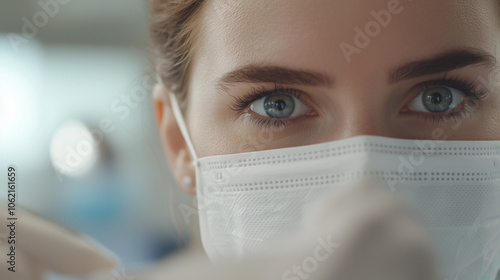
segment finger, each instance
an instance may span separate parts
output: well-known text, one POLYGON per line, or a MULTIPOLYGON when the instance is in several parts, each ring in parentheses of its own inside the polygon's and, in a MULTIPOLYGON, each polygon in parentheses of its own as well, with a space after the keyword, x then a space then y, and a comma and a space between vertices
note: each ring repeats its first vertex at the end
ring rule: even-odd
MULTIPOLYGON (((27 256, 35 262, 54 271, 65 274, 80 275, 87 274, 94 271, 98 271, 111 270, 116 265, 117 259, 114 255, 102 246, 88 237, 76 233, 60 225, 39 216, 24 209, 18 208, 16 214, 18 218, 16 222, 17 244, 16 248, 23 251, 27 256)), ((4 216, 1 220, 5 220, 4 216)))
POLYGON ((335 261, 331 265, 333 273, 341 279, 380 279, 410 279, 435 279, 430 277, 418 278, 424 275, 432 275, 436 272, 430 239, 423 225, 417 217, 409 208, 407 204, 394 194, 376 186, 376 182, 362 181, 361 185, 347 187, 340 191, 335 191, 322 197, 322 198, 308 216, 309 222, 303 225, 309 227, 309 232, 316 230, 316 234, 329 236, 341 245, 335 252, 335 261), (404 274, 405 278, 397 278, 404 274))
POLYGON ((0 279, 21 280, 29 279, 32 280, 40 280, 44 279, 45 269, 38 263, 32 259, 23 252, 19 250, 16 250, 14 255, 11 251, 11 245, 3 238, 0 242, 0 252, 2 252, 2 257, 0 257, 1 262, 0 263, 0 279), (12 256, 7 256, 8 253, 12 256))
POLYGON ((305 214, 302 224, 302 230, 308 231, 323 227, 327 227, 331 225, 347 227, 355 220, 358 224, 363 220, 375 219, 374 215, 381 215, 381 213, 391 213, 395 215, 407 215, 412 216, 417 220, 419 219, 405 200, 399 194, 391 192, 389 188, 378 181, 367 178, 362 179, 364 180, 343 183, 336 186, 322 195, 305 214))

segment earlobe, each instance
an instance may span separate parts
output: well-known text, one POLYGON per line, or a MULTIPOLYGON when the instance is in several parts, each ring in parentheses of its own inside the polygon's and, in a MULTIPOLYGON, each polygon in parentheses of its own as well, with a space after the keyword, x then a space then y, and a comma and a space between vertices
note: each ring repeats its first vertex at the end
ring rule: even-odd
POLYGON ((163 85, 157 84, 154 89, 153 98, 157 125, 162 145, 173 174, 178 184, 188 193, 193 195, 196 193, 195 182, 194 183, 195 173, 185 140, 183 137, 173 113, 171 105, 168 96, 169 93, 163 85), (189 184, 189 180, 191 180, 191 184, 189 184))

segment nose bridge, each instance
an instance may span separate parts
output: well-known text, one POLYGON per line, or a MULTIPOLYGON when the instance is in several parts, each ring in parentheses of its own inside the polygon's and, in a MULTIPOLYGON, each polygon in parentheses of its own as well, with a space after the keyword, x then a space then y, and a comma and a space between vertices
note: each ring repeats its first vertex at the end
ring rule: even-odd
POLYGON ((343 120, 343 124, 341 130, 340 139, 352 137, 362 135, 371 135, 391 137, 389 130, 382 122, 381 124, 380 118, 371 114, 365 112, 361 114, 356 113, 357 108, 351 108, 350 114, 346 115, 343 120))
POLYGON ((391 123, 388 117, 389 111, 384 106, 383 98, 375 92, 369 93, 359 90, 355 91, 351 90, 346 92, 344 98, 342 98, 338 105, 340 109, 339 115, 340 119, 338 122, 339 131, 339 137, 340 139, 352 137, 360 135, 372 135, 389 137, 393 137, 390 127, 391 123))

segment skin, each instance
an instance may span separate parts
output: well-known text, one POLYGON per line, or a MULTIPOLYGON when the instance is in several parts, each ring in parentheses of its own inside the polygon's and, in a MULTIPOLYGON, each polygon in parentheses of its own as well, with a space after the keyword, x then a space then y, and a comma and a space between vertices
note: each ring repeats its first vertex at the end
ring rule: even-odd
MULTIPOLYGON (((202 8, 196 46, 190 75, 186 121, 198 157, 311 144, 361 135, 374 135, 411 139, 434 139, 436 129, 441 129, 440 139, 459 140, 500 140, 500 103, 498 83, 493 80, 489 97, 478 103, 471 112, 455 122, 429 122, 419 114, 409 114, 407 108, 418 95, 413 88, 420 83, 442 77, 444 73, 423 76, 389 84, 387 77, 390 70, 406 63, 432 57, 444 51, 459 48, 481 49, 500 60, 500 22, 494 0, 445 0, 400 1, 403 9, 359 54, 352 55, 350 63, 338 46, 344 42, 353 43, 355 25, 361 27, 373 20, 370 11, 386 10, 389 0, 315 1, 293 0, 254 0, 250 1, 208 0, 202 8), (233 97, 242 96, 256 88, 274 89, 274 83, 226 83, 222 91, 216 82, 228 72, 249 64, 276 66, 325 73, 335 84, 330 87, 289 84, 281 85, 303 91, 303 96, 312 113, 302 116, 302 121, 273 132, 244 120, 249 108, 236 112, 228 108, 234 101, 233 97)), ((323 198, 306 220, 303 230, 277 244, 269 255, 224 266, 214 266, 202 255, 180 256, 156 275, 146 276, 140 279, 281 279, 291 267, 309 257, 319 234, 330 233, 341 246, 333 257, 327 259, 308 279, 385 279, 444 279, 436 277, 432 249, 427 236, 417 219, 391 194, 378 192, 370 182, 361 182, 357 187, 323 198)), ((40 230, 46 222, 24 215, 26 225, 37 225, 26 229, 26 240, 35 242, 17 253, 19 262, 25 264, 18 279, 41 279, 44 270, 48 268, 61 272, 78 274, 88 271, 111 268, 113 261, 88 244, 51 224, 48 231, 40 230), (37 257, 37 246, 47 247, 48 236, 52 240, 57 237, 61 260, 37 257), (78 256, 81 260, 70 260, 66 256, 78 256)), ((168 101, 166 89, 160 84, 155 87, 154 98, 159 131, 172 170, 180 185, 185 174, 194 177, 191 158, 168 101)), ((476 83, 482 78, 497 73, 482 64, 450 71, 447 75, 469 79, 476 83)), ((195 188, 185 188, 187 192, 194 194, 195 188)))
MULTIPOLYGON (((478 101, 468 114, 452 121, 427 121, 424 112, 415 112, 407 108, 417 97, 419 93, 415 86, 424 82, 448 76, 471 80, 477 88, 484 88, 478 78, 496 74, 496 69, 482 65, 473 65, 445 72, 407 79, 392 84, 388 82, 389 71, 406 63, 431 58, 443 52, 460 48, 473 48, 481 50, 500 60, 500 24, 494 0, 478 0, 473 5, 467 0, 425 0, 417 1, 401 0, 399 6, 400 13, 392 15, 391 21, 360 52, 350 56, 350 63, 339 46, 343 42, 354 46, 355 26, 362 28, 374 19, 370 11, 388 10, 388 0, 353 1, 339 1, 321 0, 313 1, 291 0, 270 4, 268 0, 240 1, 213 0, 205 3, 200 14, 200 21, 189 81, 187 112, 184 117, 198 157, 313 144, 361 135, 373 135, 410 139, 433 139, 435 130, 440 128, 440 139, 457 140, 500 140, 500 100, 496 82, 486 99, 478 101), (310 110, 307 115, 296 117, 298 121, 276 130, 260 127, 244 118, 250 114, 263 118, 247 107, 239 112, 230 109, 235 97, 247 94, 253 89, 273 89, 278 81, 267 83, 228 83, 221 89, 216 83, 228 72, 250 64, 265 66, 274 66, 323 73, 334 82, 332 86, 283 84, 278 85, 302 91, 303 102, 310 110)), ((167 91, 161 84, 155 88, 155 105, 159 131, 173 173, 180 185, 185 174, 194 177, 191 158, 173 115, 167 97, 167 91)), ((188 192, 194 194, 194 188, 184 188, 188 192)))
MULTIPOLYGON (((495 0, 444 0, 400 0, 399 13, 392 14, 391 20, 360 52, 347 57, 340 47, 342 43, 354 44, 355 26, 362 28, 373 19, 371 11, 387 10, 390 0, 367 0, 345 1, 262 0, 244 1, 215 0, 205 2, 200 14, 200 21, 189 81, 187 110, 184 116, 197 156, 201 157, 312 144, 362 135, 372 135, 408 139, 465 140, 500 140, 500 96, 497 65, 475 64, 447 71, 419 76, 390 83, 390 73, 397 68, 412 62, 431 59, 444 52, 457 49, 477 49, 500 61, 500 19, 495 0), (248 120, 248 116, 267 118, 259 115, 248 106, 237 112, 230 109, 237 97, 242 97, 257 89, 272 90, 276 85, 302 91, 302 100, 310 110, 279 130, 261 127, 248 120), (487 88, 486 98, 472 103, 467 97, 456 109, 468 108, 467 112, 447 121, 429 121, 429 112, 416 112, 414 103, 419 100, 422 83, 439 79, 445 76, 470 80, 475 91, 487 88), (284 83, 279 80, 265 82, 232 82, 219 85, 222 76, 247 65, 269 66, 320 73, 332 81, 331 85, 284 83)), ((269 250, 270 254, 258 259, 263 262, 242 261, 229 266, 212 267, 203 261, 186 260, 168 273, 163 270, 154 277, 144 279, 161 279, 169 273, 185 276, 187 272, 224 279, 238 279, 245 275, 250 279, 280 279, 292 263, 298 263, 311 253, 310 243, 319 233, 328 232, 343 246, 308 279, 438 279, 434 248, 426 231, 417 218, 392 194, 380 193, 372 188, 373 182, 363 182, 343 193, 328 196, 305 221, 303 232, 269 250)), ((159 131, 172 171, 178 182, 188 193, 195 194, 195 188, 183 186, 182 177, 195 175, 188 150, 172 112, 165 87, 160 84, 155 88, 155 105, 159 131)))

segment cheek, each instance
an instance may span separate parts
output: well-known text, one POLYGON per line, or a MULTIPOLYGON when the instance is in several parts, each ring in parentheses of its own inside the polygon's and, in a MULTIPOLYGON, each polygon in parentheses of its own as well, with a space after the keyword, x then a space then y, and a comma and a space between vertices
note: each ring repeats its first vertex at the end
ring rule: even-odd
POLYGON ((445 130, 449 140, 475 140, 479 141, 496 140, 500 140, 500 99, 496 93, 495 96, 491 96, 483 101, 478 109, 478 113, 474 113, 455 123, 450 124, 445 130))
POLYGON ((223 139, 228 138, 222 126, 217 122, 213 120, 207 115, 205 111, 196 110, 196 113, 190 114, 194 117, 189 122, 189 129, 195 150, 197 154, 198 158, 212 155, 221 154, 225 154, 225 147, 223 139))
POLYGON ((230 117, 224 107, 224 103, 216 97, 209 102, 195 102, 189 111, 189 129, 195 150, 199 158, 207 156, 229 154, 243 152, 242 148, 249 139, 248 135, 235 132, 230 117))
POLYGON ((496 98, 491 102, 491 106, 490 110, 492 113, 487 117, 489 118, 485 120, 487 124, 489 124, 487 128, 485 130, 485 137, 490 140, 500 140, 500 98, 498 97, 500 93, 500 91, 496 93, 496 98))
POLYGON ((483 113, 484 119, 479 122, 477 126, 479 129, 483 128, 480 133, 484 138, 486 140, 500 140, 500 86, 495 85, 494 92, 484 100, 483 104, 483 108, 481 108, 483 113))

